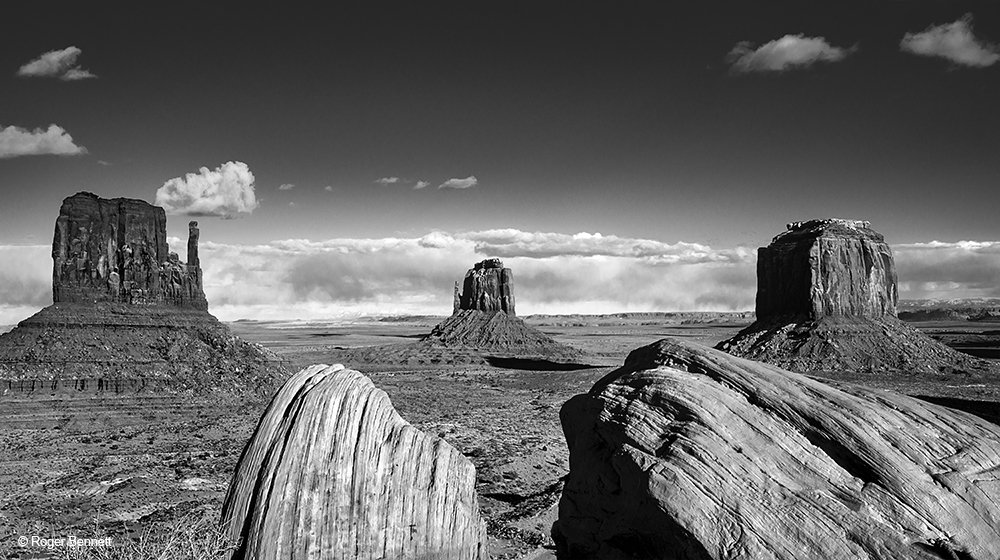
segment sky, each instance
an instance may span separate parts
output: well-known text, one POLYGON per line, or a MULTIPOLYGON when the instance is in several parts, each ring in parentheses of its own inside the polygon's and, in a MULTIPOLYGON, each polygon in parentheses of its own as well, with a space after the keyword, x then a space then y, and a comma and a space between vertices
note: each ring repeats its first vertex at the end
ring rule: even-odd
POLYGON ((201 222, 206 288, 212 310, 223 319, 321 317, 360 313, 449 313, 452 286, 476 260, 499 255, 514 271, 520 312, 603 312, 637 310, 753 309, 755 251, 791 221, 834 216, 870 220, 895 248, 902 297, 1000 297, 1000 237, 996 217, 1000 171, 1000 3, 894 1, 884 2, 506 2, 342 2, 317 13, 308 3, 252 7, 242 3, 23 3, 5 8, 6 31, 0 38, 0 255, 10 266, 0 267, 0 323, 13 322, 51 302, 49 243, 61 199, 79 191, 143 199, 167 208, 172 246, 182 255, 189 215, 201 222))

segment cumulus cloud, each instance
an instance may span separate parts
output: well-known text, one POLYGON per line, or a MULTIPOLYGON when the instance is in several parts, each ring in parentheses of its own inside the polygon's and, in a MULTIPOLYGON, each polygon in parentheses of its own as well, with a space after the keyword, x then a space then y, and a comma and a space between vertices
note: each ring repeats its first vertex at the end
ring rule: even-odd
POLYGON ((808 37, 800 35, 785 35, 779 39, 768 42, 756 48, 749 40, 741 42, 734 46, 727 57, 733 71, 741 73, 756 72, 780 72, 792 69, 809 67, 818 62, 835 62, 843 59, 854 50, 831 46, 823 37, 808 37))
POLYGON ((77 59, 83 51, 73 45, 64 49, 49 51, 20 67, 18 75, 24 77, 51 77, 66 81, 74 81, 98 77, 77 65, 77 59))
POLYGON ((467 189, 476 186, 478 183, 478 179, 473 175, 466 178, 451 178, 438 186, 438 189, 467 189))
POLYGON ((284 184, 279 185, 278 189, 282 191, 284 191, 291 190, 295 188, 295 184, 286 183, 284 184))
POLYGON ((375 180, 374 183, 385 185, 398 183, 401 179, 398 177, 393 176, 389 177, 383 177, 375 180))
POLYGON ((15 126, 0 128, 0 159, 31 155, 80 155, 88 153, 86 148, 75 144, 70 134, 61 127, 51 123, 47 129, 38 128, 31 130, 15 126))
POLYGON ((972 30, 972 14, 967 14, 960 19, 951 23, 928 27, 925 31, 916 33, 906 33, 901 41, 900 45, 901 51, 923 56, 940 57, 960 65, 972 67, 986 67, 995 64, 1000 58, 1000 47, 977 40, 972 30))
POLYGON ((327 192, 331 192, 335 189, 332 186, 328 185, 324 187, 324 190, 327 192))
POLYGON ((242 217, 251 214, 258 206, 254 189, 254 176, 245 163, 230 161, 213 170, 203 167, 196 173, 188 173, 182 178, 169 179, 156 193, 156 204, 165 208, 167 213, 195 216, 211 216, 229 219, 242 217))
POLYGON ((418 180, 414 186, 413 189, 417 190, 425 188, 429 186, 430 184, 428 181, 418 180))

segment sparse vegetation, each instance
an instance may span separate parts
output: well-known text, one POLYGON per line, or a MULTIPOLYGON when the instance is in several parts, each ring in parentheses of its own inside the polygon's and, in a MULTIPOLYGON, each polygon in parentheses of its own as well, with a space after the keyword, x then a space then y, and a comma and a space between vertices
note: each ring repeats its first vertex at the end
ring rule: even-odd
POLYGON ((219 523, 219 512, 214 508, 201 508, 190 512, 184 516, 164 524, 148 527, 135 539, 116 535, 116 527, 98 525, 91 536, 95 538, 112 537, 112 546, 64 547, 56 549, 53 558, 59 560, 227 560, 237 544, 229 540, 219 523))

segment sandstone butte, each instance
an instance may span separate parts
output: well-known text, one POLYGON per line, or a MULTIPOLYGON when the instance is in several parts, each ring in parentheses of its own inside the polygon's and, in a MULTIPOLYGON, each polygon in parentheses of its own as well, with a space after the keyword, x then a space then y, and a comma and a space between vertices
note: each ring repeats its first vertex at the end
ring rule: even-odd
POLYGON ((851 372, 908 374, 921 373, 987 373, 994 369, 988 362, 958 352, 905 324, 896 317, 897 277, 891 249, 882 236, 865 221, 836 219, 789 223, 786 231, 776 236, 769 245, 758 250, 756 312, 755 322, 732 338, 715 346, 734 355, 766 362, 800 372, 851 372))
POLYGON ((263 560, 283 558, 346 559, 411 559, 472 560, 485 558, 486 536, 475 490, 475 469, 469 460, 443 440, 421 432, 400 418, 384 392, 375 388, 367 376, 339 365, 313 365, 292 376, 273 398, 241 456, 223 507, 223 523, 231 540, 241 542, 231 558, 263 560))
POLYGON ((570 451, 570 472, 561 499, 555 535, 563 553, 572 558, 647 558, 700 560, 925 559, 994 560, 1000 557, 1000 427, 976 417, 895 393, 849 385, 835 388, 804 376, 699 346, 665 339, 632 352, 621 367, 598 382, 588 394, 573 397, 561 410, 561 420, 570 451))
POLYGON ((460 294, 457 282, 455 286, 453 314, 433 328, 430 333, 414 343, 344 349, 336 354, 338 360, 351 364, 377 363, 394 364, 483 363, 495 358, 515 358, 567 364, 577 363, 585 357, 579 349, 560 343, 514 316, 513 276, 511 270, 504 267, 501 259, 491 258, 475 264, 464 276, 464 289, 460 294))
POLYGON ((282 376, 282 366, 275 356, 261 347, 241 341, 208 312, 198 251, 199 228, 197 222, 190 222, 187 257, 183 263, 166 243, 166 216, 164 210, 140 200, 123 198, 105 199, 84 191, 64 199, 56 221, 52 248, 53 268, 53 303, 0 337, 0 393, 64 392, 79 393, 115 393, 152 390, 241 393, 270 395, 282 376))

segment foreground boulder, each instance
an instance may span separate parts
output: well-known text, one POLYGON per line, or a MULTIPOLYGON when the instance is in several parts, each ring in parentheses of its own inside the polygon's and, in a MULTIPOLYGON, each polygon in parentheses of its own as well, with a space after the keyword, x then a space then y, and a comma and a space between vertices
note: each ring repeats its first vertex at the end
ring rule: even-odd
POLYGON ((387 395, 359 372, 336 366, 317 365, 304 369, 290 378, 271 402, 240 459, 223 507, 223 520, 231 540, 241 542, 232 559, 314 558, 322 560, 345 559, 477 559, 485 557, 485 528, 481 520, 475 489, 475 469, 469 460, 443 440, 425 434, 404 421, 393 408, 387 395))
POLYGON ((945 559, 984 560, 1000 558, 1000 428, 976 417, 894 393, 847 386, 839 390, 804 376, 691 344, 666 339, 631 352, 623 366, 597 383, 588 394, 572 398, 560 413, 570 452, 570 473, 562 496, 555 537, 571 558, 748 559, 945 559))
POLYGON ((737 356, 762 361, 800 372, 927 373, 986 373, 994 370, 988 362, 957 352, 905 324, 896 317, 897 279, 891 250, 881 234, 872 229, 867 221, 834 219, 793 222, 767 246, 758 250, 757 273, 756 321, 731 339, 719 343, 716 347, 737 356))

